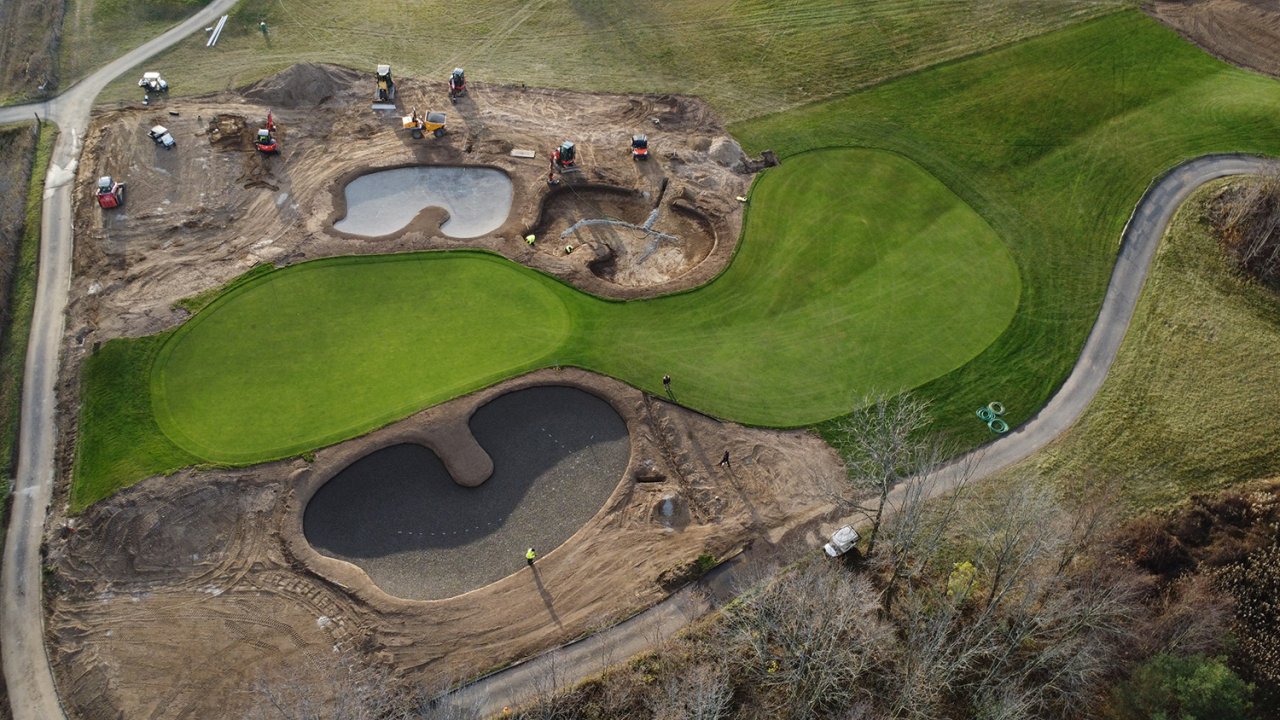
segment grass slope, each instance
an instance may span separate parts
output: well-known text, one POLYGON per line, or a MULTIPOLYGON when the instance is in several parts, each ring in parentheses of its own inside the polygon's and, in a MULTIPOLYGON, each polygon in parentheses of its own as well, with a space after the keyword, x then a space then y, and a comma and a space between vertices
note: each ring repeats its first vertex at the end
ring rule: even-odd
MULTIPOLYGON (((1019 287, 1014 263, 988 226, 945 187, 900 156, 863 149, 812 153, 769 174, 754 191, 745 244, 726 273, 701 290, 655 300, 623 303, 600 300, 498 257, 471 251, 325 260, 296 266, 239 283, 166 341, 154 363, 151 385, 157 425, 179 446, 205 460, 241 463, 285 456, 354 435, 409 413, 536 367, 574 364, 605 372, 657 393, 662 375, 670 372, 680 401, 718 415, 785 426, 842 414, 855 397, 879 387, 910 387, 962 364, 998 335, 1015 311, 1019 287), (868 180, 835 199, 826 189, 857 172, 868 180), (990 281, 986 292, 966 295, 969 272, 976 269, 990 281)), ((109 399, 140 404, 133 388, 153 367, 149 353, 130 356, 133 368, 91 368, 87 396, 124 381, 131 389, 109 399)), ((121 474, 88 460, 86 475, 121 474)), ((129 412, 130 421, 151 433, 153 420, 129 412)), ((112 443, 132 431, 95 436, 94 443, 112 443)))
MULTIPOLYGON (((1203 219, 1205 205, 1222 183, 1195 193, 1178 213, 1158 253, 1126 338, 1106 383, 1084 417, 1064 438, 1028 462, 1034 471, 1065 490, 1083 492, 1085 483, 1116 477, 1131 510, 1144 510, 1179 502, 1192 493, 1216 490, 1241 481, 1280 475, 1280 448, 1274 438, 1280 423, 1280 384, 1275 377, 1280 366, 1280 295, 1240 276, 1223 256, 1203 219)), ((1019 468, 1010 473, 1026 478, 1029 468, 1019 468)))
MULTIPOLYGON (((378 62, 390 62, 399 76, 431 78, 440 94, 449 69, 462 64, 472 80, 611 91, 676 92, 703 96, 728 118, 748 117, 829 96, 893 75, 1044 32, 1127 4, 1125 0, 955 0, 944 2, 909 0, 686 0, 626 4, 607 0, 473 0, 463 5, 443 0, 342 2, 338 0, 244 0, 233 13, 216 49, 206 49, 203 33, 191 37, 151 63, 172 81, 175 92, 196 93, 239 87, 297 62, 334 62, 371 71, 378 62), (269 35, 257 32, 260 19, 268 23, 269 35)), ((108 88, 104 100, 137 100, 136 73, 130 73, 108 88)), ((69 46, 91 48, 90 38, 103 38, 108 32, 78 25, 69 19, 69 46)), ((121 0, 73 0, 75 5, 118 6, 121 0)), ((109 22, 117 22, 118 14, 99 11, 109 22)), ((182 3, 178 0, 147 0, 151 4, 182 3)))
MULTIPOLYGON (((35 300, 38 271, 44 181, 58 131, 51 123, 41 122, 33 153, 5 158, 14 165, 29 163, 26 188, 12 188, 16 193, 25 190, 24 212, 13 254, 3 258, 10 281, 2 284, 8 293, 0 325, 0 496, 7 496, 15 470, 26 354, 35 300)), ((11 130, 27 136, 32 130, 24 126, 11 130)))
POLYGON ((1227 66, 1179 39, 1174 33, 1135 11, 1117 14, 972 59, 939 67, 838 100, 731 126, 749 150, 773 147, 784 157, 813 148, 856 144, 898 151, 920 163, 978 210, 1011 248, 1022 275, 1024 290, 1018 314, 1004 335, 972 363, 919 389, 933 401, 939 427, 969 446, 987 437, 988 430, 973 417, 973 410, 991 400, 1003 401, 1016 425, 1038 410, 1069 372, 1096 317, 1124 223, 1151 180, 1184 159, 1211 152, 1238 151, 1280 154, 1276 117, 1280 116, 1280 83, 1227 66))

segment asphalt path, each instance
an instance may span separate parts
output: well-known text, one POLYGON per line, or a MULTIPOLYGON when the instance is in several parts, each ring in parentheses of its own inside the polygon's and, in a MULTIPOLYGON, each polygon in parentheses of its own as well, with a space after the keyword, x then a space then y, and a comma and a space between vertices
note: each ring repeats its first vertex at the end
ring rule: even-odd
MULTIPOLYGON (((55 381, 71 271, 72 237, 71 191, 83 136, 95 97, 109 81, 227 13, 237 0, 215 0, 194 16, 88 76, 52 101, 0 108, 0 124, 39 118, 53 120, 61 129, 45 184, 38 287, 24 382, 17 472, 11 502, 11 515, 0 578, 0 643, 14 720, 65 720, 44 644, 39 550, 55 472, 55 381)), ((948 492, 965 479, 971 481, 992 475, 1033 454, 1062 434, 1079 418, 1100 387, 1120 347, 1157 246, 1178 206, 1199 186, 1214 179, 1280 167, 1277 161, 1242 155, 1212 155, 1186 162, 1154 181, 1130 218, 1098 319, 1071 374, 1049 403, 1030 421, 995 442, 948 465, 933 488, 934 493, 948 492)), ((732 595, 746 563, 730 562, 708 576, 709 595, 686 589, 618 626, 479 680, 456 693, 451 699, 493 713, 528 700, 551 687, 565 687, 648 648, 732 595)))
MULTIPOLYGON (((1125 228, 1120 249, 1099 316, 1070 375, 1044 408, 1026 423, 992 443, 955 460, 940 470, 927 487, 932 495, 946 494, 965 482, 977 481, 995 474, 1036 453, 1068 430, 1080 417, 1100 389, 1119 350, 1157 248, 1176 211, 1193 191, 1212 179, 1280 170, 1280 161, 1246 155, 1211 155, 1185 162, 1154 181, 1140 201, 1125 228)), ((464 708, 478 709, 487 717, 530 701, 548 690, 566 688, 636 654, 648 650, 696 618, 727 601, 752 578, 749 560, 744 554, 723 565, 703 580, 703 587, 686 587, 657 605, 616 626, 485 677, 451 694, 442 701, 464 708)), ((888 511, 902 504, 902 485, 887 499, 888 511)))
POLYGON ((56 691, 44 641, 40 548, 55 473, 56 401, 55 386, 73 254, 72 199, 75 171, 92 104, 103 87, 119 75, 202 28, 232 8, 237 0, 215 0, 195 15, 161 35, 94 72, 51 101, 0 109, 0 124, 41 118, 57 122, 61 132, 54 149, 45 185, 37 293, 25 367, 17 468, 11 500, 10 520, 0 576, 0 642, 4 673, 14 720, 54 720, 67 718, 56 691))

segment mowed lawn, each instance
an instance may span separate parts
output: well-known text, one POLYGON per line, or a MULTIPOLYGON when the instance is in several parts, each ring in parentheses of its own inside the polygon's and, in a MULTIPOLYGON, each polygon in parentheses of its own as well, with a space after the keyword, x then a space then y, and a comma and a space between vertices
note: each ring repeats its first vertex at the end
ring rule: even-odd
MULTIPOLYGON (((292 455, 366 431, 420 409, 535 368, 577 364, 662 394, 661 376, 670 373, 678 401, 714 415, 759 424, 794 426, 840 415, 865 393, 912 387, 960 366, 997 337, 1015 313, 1020 287, 1014 260, 986 223, 918 165, 889 152, 847 149, 808 154, 768 173, 752 192, 745 242, 726 273, 699 290, 654 300, 624 303, 601 300, 501 258, 473 251, 321 260, 258 276, 236 286, 167 338, 157 352, 132 355, 133 368, 107 376, 90 361, 80 476, 87 482, 111 466, 87 458, 129 457, 129 445, 152 445, 157 430, 174 445, 174 462, 248 463, 292 455), (98 395, 126 403, 131 394, 109 390, 150 374, 150 394, 134 400, 154 409, 137 415, 94 402, 98 395), (97 435, 90 417, 138 416, 138 428, 97 435), (972 293, 969 278, 975 271, 988 280, 984 290, 972 293)), ((121 355, 120 346, 155 343, 147 338, 108 342, 104 357, 121 355)), ((127 481, 116 475, 106 487, 127 481)))
POLYGON ((961 62, 944 65, 837 100, 730 126, 750 151, 773 147, 784 159, 812 148, 852 145, 877 147, 900 152, 921 164, 974 207, 992 225, 1016 257, 1024 286, 1019 312, 1005 333, 971 363, 918 389, 932 401, 937 427, 966 447, 991 437, 973 410, 994 399, 1004 403, 1015 426, 1039 410, 1070 371, 1095 320, 1126 220, 1151 180, 1184 160, 1212 152, 1280 153, 1280 82, 1218 62, 1140 12, 1123 12, 961 62))

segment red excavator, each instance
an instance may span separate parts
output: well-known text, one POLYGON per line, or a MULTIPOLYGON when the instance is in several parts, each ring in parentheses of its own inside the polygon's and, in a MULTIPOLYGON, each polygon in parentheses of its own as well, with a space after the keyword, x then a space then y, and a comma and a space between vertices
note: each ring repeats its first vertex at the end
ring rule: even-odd
POLYGON ((449 98, 451 102, 456 104, 457 98, 465 96, 467 92, 465 74, 463 68, 454 68, 448 82, 449 93, 449 98))
POLYGON ((269 111, 266 121, 266 126, 262 129, 258 129, 255 141, 255 148, 260 152, 264 154, 277 154, 280 149, 279 140, 274 136, 275 125, 271 111, 269 111))
POLYGON ((117 182, 110 176, 103 176, 98 181, 96 195, 97 202, 103 209, 111 209, 119 207, 124 202, 125 192, 125 184, 117 182))

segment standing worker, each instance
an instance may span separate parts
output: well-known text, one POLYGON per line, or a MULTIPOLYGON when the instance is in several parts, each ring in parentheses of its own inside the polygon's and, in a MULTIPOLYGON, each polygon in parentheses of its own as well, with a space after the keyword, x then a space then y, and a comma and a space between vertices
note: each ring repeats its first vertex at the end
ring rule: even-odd
POLYGON ((531 567, 533 566, 536 559, 536 552, 533 547, 529 547, 525 553, 525 557, 527 564, 531 567))

